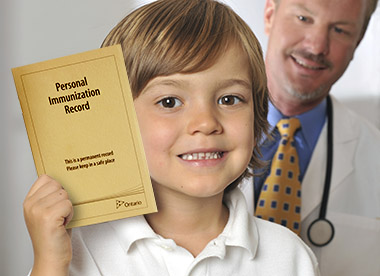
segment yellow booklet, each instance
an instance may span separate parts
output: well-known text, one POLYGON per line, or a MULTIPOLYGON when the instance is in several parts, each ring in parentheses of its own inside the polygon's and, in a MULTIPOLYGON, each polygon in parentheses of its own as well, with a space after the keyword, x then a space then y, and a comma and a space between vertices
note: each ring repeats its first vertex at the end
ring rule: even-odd
POLYGON ((153 192, 127 75, 120 45, 116 45, 12 69, 18 95, 38 175, 46 174, 58 180, 68 193, 74 207, 74 217, 68 228, 98 223, 157 211, 153 192))

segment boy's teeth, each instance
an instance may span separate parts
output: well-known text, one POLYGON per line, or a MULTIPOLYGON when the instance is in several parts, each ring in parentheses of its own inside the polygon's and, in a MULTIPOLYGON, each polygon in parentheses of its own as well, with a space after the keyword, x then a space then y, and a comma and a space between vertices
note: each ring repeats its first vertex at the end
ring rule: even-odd
POLYGON ((202 152, 201 153, 197 153, 187 154, 181 155, 181 158, 185 160, 204 160, 213 159, 217 159, 222 157, 222 153, 220 152, 205 152, 207 153, 202 152))

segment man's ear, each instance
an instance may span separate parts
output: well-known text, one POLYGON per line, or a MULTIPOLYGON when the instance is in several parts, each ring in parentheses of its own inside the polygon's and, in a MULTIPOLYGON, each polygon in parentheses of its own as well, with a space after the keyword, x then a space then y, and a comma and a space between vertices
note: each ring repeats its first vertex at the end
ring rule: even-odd
POLYGON ((362 40, 364 36, 364 33, 362 33, 360 37, 361 38, 359 38, 354 51, 353 50, 352 56, 350 60, 353 60, 355 54, 358 47, 362 40))
POLYGON ((356 48, 357 48, 363 39, 365 33, 362 32, 362 33, 359 38, 357 43, 356 48))
POLYGON ((266 0, 266 2, 264 10, 264 16, 265 30, 265 34, 268 36, 271 30, 275 14, 276 5, 275 1, 277 0, 266 0))

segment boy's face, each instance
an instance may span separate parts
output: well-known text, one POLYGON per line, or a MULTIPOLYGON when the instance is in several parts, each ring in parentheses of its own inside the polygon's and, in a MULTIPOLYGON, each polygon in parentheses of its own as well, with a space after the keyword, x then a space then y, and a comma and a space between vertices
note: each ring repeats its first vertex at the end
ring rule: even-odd
POLYGON ((150 173, 156 192, 164 190, 194 197, 207 197, 218 195, 246 169, 252 154, 254 143, 253 122, 254 118, 252 92, 252 87, 247 56, 242 49, 236 46, 231 46, 211 68, 201 72, 190 74, 176 74, 168 76, 154 78, 134 101, 150 173))

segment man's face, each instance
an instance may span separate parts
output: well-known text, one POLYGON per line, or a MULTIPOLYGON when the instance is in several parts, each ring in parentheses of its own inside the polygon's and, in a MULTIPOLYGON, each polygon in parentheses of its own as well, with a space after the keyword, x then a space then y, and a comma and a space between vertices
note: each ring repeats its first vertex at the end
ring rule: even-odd
POLYGON ((361 31, 363 24, 367 0, 280 0, 276 5, 275 0, 267 0, 265 11, 265 29, 269 38, 266 59, 269 89, 272 96, 275 100, 290 100, 294 102, 318 102, 327 95, 332 85, 339 79, 346 69, 361 38, 361 31))

